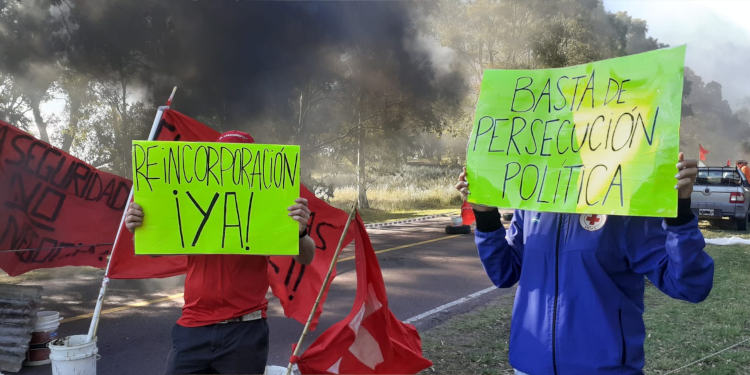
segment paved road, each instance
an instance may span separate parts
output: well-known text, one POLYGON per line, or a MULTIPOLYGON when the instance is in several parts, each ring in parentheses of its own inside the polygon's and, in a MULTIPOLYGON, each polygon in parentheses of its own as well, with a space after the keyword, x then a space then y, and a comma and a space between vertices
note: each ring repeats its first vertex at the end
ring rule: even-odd
MULTIPOLYGON (((445 235, 444 228, 449 222, 448 218, 437 218, 410 223, 394 225, 368 230, 379 260, 387 290, 391 309, 399 319, 405 320, 490 286, 477 257, 472 235, 445 235)), ((98 332, 98 348, 101 358, 98 362, 98 374, 137 375, 161 374, 170 344, 170 331, 180 312, 183 277, 157 280, 114 280, 110 283, 104 308, 107 312, 103 315, 98 332)), ((43 285, 45 289, 44 309, 59 311, 66 318, 59 330, 60 336, 86 333, 90 322, 84 315, 92 312, 101 281, 102 271, 79 267, 68 267, 40 273, 22 283, 30 285, 43 285)), ((309 344, 324 330, 347 315, 352 307, 356 283, 352 247, 345 249, 337 266, 338 275, 332 285, 318 329, 306 338, 305 345, 309 344)), ((277 299, 269 294, 269 322, 271 333, 271 342, 269 364, 286 365, 291 351, 291 344, 296 343, 303 325, 284 317, 277 299)), ((495 290, 467 304, 463 304, 414 322, 419 330, 428 329, 456 311, 466 310, 502 292, 495 290)), ((26 367, 17 374, 26 375, 51 374, 50 365, 35 367, 26 367)))

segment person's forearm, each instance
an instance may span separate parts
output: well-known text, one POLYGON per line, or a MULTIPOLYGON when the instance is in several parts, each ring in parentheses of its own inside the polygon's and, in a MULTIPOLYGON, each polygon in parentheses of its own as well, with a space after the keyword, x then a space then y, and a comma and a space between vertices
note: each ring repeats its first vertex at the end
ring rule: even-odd
POLYGON ((669 261, 665 263, 665 271, 661 272, 664 282, 660 281, 658 287, 667 294, 675 298, 696 302, 703 300, 710 292, 713 282, 713 260, 705 251, 705 242, 697 223, 697 219, 690 209, 690 198, 678 199, 678 214, 676 218, 665 218, 663 227, 667 232, 665 247, 669 261))

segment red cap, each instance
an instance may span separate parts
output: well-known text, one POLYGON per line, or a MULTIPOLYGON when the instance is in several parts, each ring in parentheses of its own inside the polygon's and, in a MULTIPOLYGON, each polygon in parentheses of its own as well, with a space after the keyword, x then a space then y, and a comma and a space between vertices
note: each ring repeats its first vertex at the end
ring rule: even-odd
POLYGON ((223 133, 217 138, 216 142, 235 143, 254 143, 253 137, 249 134, 245 132, 234 130, 228 131, 223 133))

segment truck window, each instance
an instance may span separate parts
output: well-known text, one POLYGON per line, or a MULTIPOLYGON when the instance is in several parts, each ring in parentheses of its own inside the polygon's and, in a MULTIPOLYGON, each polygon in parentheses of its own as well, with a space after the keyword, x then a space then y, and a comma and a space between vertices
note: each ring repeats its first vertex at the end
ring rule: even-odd
POLYGON ((723 186, 741 186, 741 180, 738 171, 730 171, 719 169, 699 169, 697 178, 696 179, 696 185, 723 186))

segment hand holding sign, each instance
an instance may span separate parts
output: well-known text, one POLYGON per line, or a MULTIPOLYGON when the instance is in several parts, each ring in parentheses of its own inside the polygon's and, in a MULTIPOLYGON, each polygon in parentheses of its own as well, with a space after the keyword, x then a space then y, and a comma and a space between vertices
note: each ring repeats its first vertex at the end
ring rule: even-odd
POLYGON ((144 214, 141 206, 136 203, 137 202, 132 202, 128 208, 126 219, 126 228, 132 233, 134 233, 135 229, 142 226, 144 214))
POLYGON ((310 211, 308 207, 308 203, 307 199, 299 197, 295 200, 295 204, 287 208, 288 212, 289 210, 288 216, 290 216, 299 223, 299 233, 301 237, 305 232, 308 225, 308 221, 310 217, 310 211))
POLYGON ((308 200, 304 198, 300 197, 295 200, 295 204, 286 209, 290 212, 287 214, 299 223, 299 241, 300 254, 295 258, 297 262, 304 265, 309 264, 312 262, 314 256, 315 244, 311 237, 308 234, 308 227, 311 216, 311 212, 308 206, 308 200))
MULTIPOLYGON (((466 179, 466 168, 464 167, 462 172, 459 176, 459 180, 455 187, 462 195, 463 201, 467 201, 470 193, 468 189, 468 183, 466 179)), ((495 207, 488 206, 477 204, 472 203, 472 208, 477 211, 490 211, 496 209, 495 207)))
POLYGON ((674 186, 678 191, 679 198, 684 199, 690 198, 697 175, 697 160, 685 160, 684 153, 680 151, 677 165, 678 173, 675 177, 678 181, 677 185, 674 186))

